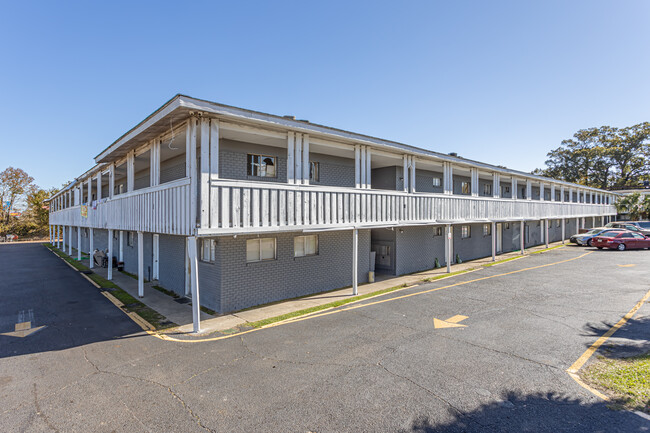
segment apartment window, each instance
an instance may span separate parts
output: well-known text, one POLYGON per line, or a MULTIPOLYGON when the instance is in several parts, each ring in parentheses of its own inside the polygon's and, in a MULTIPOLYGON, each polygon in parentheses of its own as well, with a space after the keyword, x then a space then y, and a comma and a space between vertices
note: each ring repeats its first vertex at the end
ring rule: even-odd
POLYGON ((317 255, 318 253, 318 235, 309 235, 307 236, 296 236, 294 239, 294 257, 301 257, 317 255))
POLYGON ((440 187, 441 185, 441 178, 437 177, 433 177, 433 187, 440 187))
POLYGON ((461 181, 461 190, 462 194, 470 194, 470 188, 471 190, 470 182, 463 181, 462 183, 461 181))
POLYGON ((135 233, 131 231, 130 231, 128 232, 127 233, 127 246, 131 246, 131 248, 134 244, 134 237, 135 233))
POLYGON ((437 227, 434 227, 434 236, 443 236, 443 227, 441 226, 437 227))
POLYGON ((526 187, 522 187, 521 190, 521 195, 522 199, 526 199, 527 198, 526 195, 526 187))
POLYGON ((216 255, 216 246, 217 242, 216 239, 201 239, 201 252, 200 257, 201 261, 209 263, 214 263, 216 255))
POLYGON ((263 177, 276 177, 276 172, 277 162, 275 157, 262 155, 248 154, 247 174, 250 176, 263 177))
POLYGON ((483 224, 483 236, 490 236, 491 234, 491 224, 483 224))
POLYGON ((483 186, 483 195, 488 196, 492 196, 492 184, 486 183, 483 186))
POLYGON ((269 260, 276 260, 276 238, 262 238, 260 239, 253 239, 247 240, 246 248, 247 256, 247 263, 269 260))
POLYGON ((509 195, 510 193, 510 186, 503 186, 502 188, 503 190, 503 194, 501 195, 509 195))
POLYGON ((310 172, 309 176, 310 181, 317 182, 321 181, 320 180, 320 173, 319 162, 310 162, 310 172))
POLYGON ((114 240, 118 240, 118 232, 119 231, 115 230, 113 232, 113 238, 114 240))
POLYGON ((557 228, 561 227, 561 220, 558 219, 556 223, 556 227, 559 227, 557 228))
POLYGON ((504 222, 504 229, 509 230, 510 228, 510 223, 506 222, 505 224, 504 222))
POLYGON ((471 237, 471 227, 468 225, 464 225, 462 226, 461 227, 461 239, 466 239, 471 237))

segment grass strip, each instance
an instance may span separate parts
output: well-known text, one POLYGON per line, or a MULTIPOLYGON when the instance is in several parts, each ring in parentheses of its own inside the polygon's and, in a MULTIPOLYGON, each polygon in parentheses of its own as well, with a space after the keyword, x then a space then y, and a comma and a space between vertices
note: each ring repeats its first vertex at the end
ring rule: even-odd
POLYGON ((537 251, 530 252, 529 254, 537 254, 542 253, 555 249, 564 247, 566 245, 558 245, 551 247, 547 248, 537 251))
MULTIPOLYGON (((133 312, 137 314, 152 325, 156 330, 160 330, 179 326, 176 324, 167 320, 164 316, 147 306, 129 294, 114 283, 106 279, 95 273, 85 274, 103 289, 105 289, 126 306, 122 307, 128 312, 133 312)), ((84 271, 89 270, 89 268, 73 259, 50 244, 43 245, 50 250, 80 271, 84 271)))
POLYGON ((598 388, 606 391, 612 398, 610 405, 611 409, 622 409, 637 410, 650 414, 650 352, 641 355, 625 358, 609 358, 602 356, 583 371, 583 378, 591 384, 598 388))
POLYGON ((449 273, 442 274, 426 278, 421 280, 421 281, 426 282, 430 282, 444 278, 469 272, 470 271, 474 270, 474 268, 470 269, 468 269, 456 271, 449 273))
POLYGON ((249 322, 243 325, 247 328, 257 328, 281 321, 309 314, 315 312, 344 305, 353 302, 380 295, 392 292, 396 290, 401 289, 408 286, 405 283, 397 286, 349 298, 337 301, 292 312, 254 322, 249 322))
POLYGON ((176 299, 180 298, 180 296, 174 292, 164 288, 162 286, 156 285, 152 285, 152 289, 153 288, 159 291, 164 294, 176 299))
POLYGON ((515 256, 517 257, 512 257, 501 260, 494 262, 481 265, 484 267, 488 267, 503 263, 514 260, 520 259, 523 256, 515 256))

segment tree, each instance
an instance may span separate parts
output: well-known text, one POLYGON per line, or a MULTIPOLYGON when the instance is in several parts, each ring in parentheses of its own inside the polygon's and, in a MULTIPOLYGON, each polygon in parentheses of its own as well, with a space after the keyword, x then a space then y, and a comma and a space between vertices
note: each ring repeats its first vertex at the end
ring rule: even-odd
POLYGON ((17 168, 9 167, 0 173, 0 198, 2 201, 3 206, 8 202, 8 206, 3 207, 5 222, 9 224, 10 213, 19 198, 23 198, 26 192, 32 184, 34 179, 21 169, 17 168))
POLYGON ((25 215, 40 228, 46 228, 49 223, 49 206, 45 204, 46 200, 58 192, 58 190, 54 188, 46 191, 34 185, 30 187, 30 188, 27 194, 27 208, 25 215))
POLYGON ((650 122, 645 122, 630 127, 620 128, 605 126, 580 130, 574 134, 573 139, 563 140, 560 147, 549 152, 545 169, 536 169, 534 173, 592 187, 605 188, 612 186, 636 186, 644 179, 650 178, 650 165, 647 160, 650 155, 650 122))
POLYGON ((624 196, 615 203, 618 214, 627 214, 631 220, 636 221, 643 219, 647 219, 650 215, 650 195, 642 195, 639 193, 635 193, 624 196))

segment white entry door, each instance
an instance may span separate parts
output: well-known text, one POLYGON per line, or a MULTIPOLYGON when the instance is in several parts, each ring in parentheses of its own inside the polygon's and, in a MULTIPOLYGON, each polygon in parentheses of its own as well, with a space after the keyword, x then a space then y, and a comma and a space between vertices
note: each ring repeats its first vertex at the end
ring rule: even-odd
POLYGON ((496 253, 498 254, 502 253, 502 224, 497 222, 496 227, 496 253))
POLYGON ((158 280, 159 278, 159 234, 153 234, 153 249, 152 253, 153 263, 153 271, 152 280, 158 280))

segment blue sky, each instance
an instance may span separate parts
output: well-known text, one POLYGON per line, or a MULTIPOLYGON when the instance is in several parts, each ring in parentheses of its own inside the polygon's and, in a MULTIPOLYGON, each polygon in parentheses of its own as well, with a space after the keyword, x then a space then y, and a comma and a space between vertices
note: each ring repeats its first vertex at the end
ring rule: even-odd
POLYGON ((546 154, 579 129, 603 125, 626 126, 649 120, 650 82, 650 1, 476 1, 335 2, 172 2, 158 1, 118 2, 4 2, 0 22, 0 88, 3 98, 0 108, 0 171, 9 165, 26 169, 41 187, 58 186, 90 169, 95 155, 177 93, 279 115, 290 114, 314 122, 478 160, 526 171, 543 166, 546 154))

